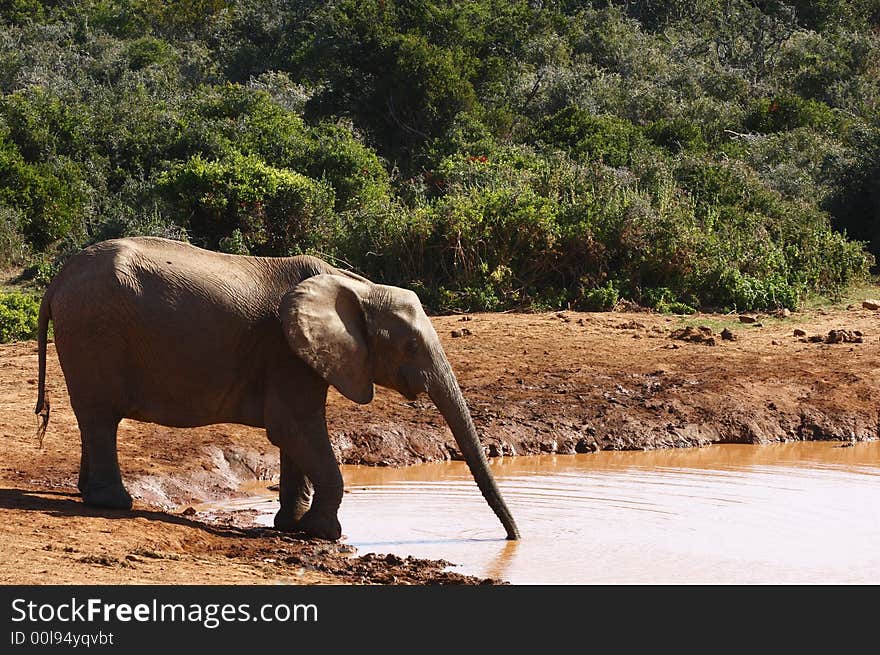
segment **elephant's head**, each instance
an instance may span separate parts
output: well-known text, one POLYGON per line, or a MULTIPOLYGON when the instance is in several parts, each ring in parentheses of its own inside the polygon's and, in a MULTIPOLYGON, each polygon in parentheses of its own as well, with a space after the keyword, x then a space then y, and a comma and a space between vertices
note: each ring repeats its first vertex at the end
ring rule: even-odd
POLYGON ((426 392, 443 415, 483 495, 506 529, 508 539, 519 539, 517 527, 496 486, 461 391, 434 329, 415 293, 400 288, 375 284, 356 278, 333 274, 323 274, 305 280, 286 295, 281 302, 280 315, 288 342, 293 351, 342 394, 356 403, 366 404, 372 400, 374 383, 396 390, 408 399, 415 399, 419 393, 426 392))

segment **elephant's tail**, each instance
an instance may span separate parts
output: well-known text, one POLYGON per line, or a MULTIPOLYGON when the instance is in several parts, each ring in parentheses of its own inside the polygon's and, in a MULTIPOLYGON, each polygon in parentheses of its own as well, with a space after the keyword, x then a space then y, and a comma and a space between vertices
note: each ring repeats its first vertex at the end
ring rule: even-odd
POLYGON ((43 439, 47 429, 50 413, 50 404, 45 391, 47 342, 49 321, 51 317, 51 287, 45 293, 41 303, 38 319, 38 395, 35 413, 41 417, 41 423, 37 431, 37 437, 42 449, 43 439))

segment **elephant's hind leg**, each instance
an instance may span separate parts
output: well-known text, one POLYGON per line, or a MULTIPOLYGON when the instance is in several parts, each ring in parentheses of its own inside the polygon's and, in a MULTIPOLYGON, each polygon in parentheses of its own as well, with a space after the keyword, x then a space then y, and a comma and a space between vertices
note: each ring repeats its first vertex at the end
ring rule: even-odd
POLYGON ((293 453, 288 448, 281 448, 281 470, 279 492, 280 508, 274 519, 274 526, 278 529, 284 531, 294 531, 299 530, 299 521, 310 508, 313 494, 313 488, 310 482, 297 463, 293 453))
POLYGON ((81 417, 77 414, 82 439, 85 468, 81 463, 80 480, 83 500, 86 505, 116 509, 130 509, 132 505, 131 497, 123 485, 117 457, 117 430, 120 419, 113 417, 89 414, 81 417), (82 479, 85 471, 85 480, 82 479))

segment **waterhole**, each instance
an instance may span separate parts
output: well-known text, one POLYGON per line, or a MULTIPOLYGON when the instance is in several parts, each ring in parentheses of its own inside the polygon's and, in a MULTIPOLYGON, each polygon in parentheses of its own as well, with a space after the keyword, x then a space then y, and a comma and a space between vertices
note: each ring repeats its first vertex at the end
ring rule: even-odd
MULTIPOLYGON (((479 493, 464 462, 443 462, 396 469, 342 466, 347 490, 340 513, 345 539, 360 553, 386 553, 449 560, 459 572, 506 580, 514 584, 843 583, 880 583, 880 442, 849 444, 818 442, 759 446, 719 445, 702 448, 645 452, 601 452, 589 455, 521 457, 492 460, 492 470, 523 535, 521 542, 505 542, 503 529, 479 493)), ((276 494, 264 489, 265 498, 231 502, 232 508, 253 507, 261 512, 260 522, 270 525, 277 506, 276 494)))

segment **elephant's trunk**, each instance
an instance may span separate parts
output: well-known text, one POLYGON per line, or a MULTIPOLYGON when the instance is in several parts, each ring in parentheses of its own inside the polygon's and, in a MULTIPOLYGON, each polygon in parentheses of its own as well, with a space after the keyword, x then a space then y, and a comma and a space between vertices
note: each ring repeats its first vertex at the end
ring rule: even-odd
POLYGON ((441 353, 437 358, 439 370, 429 385, 427 391, 449 426, 467 464, 483 496, 498 517, 507 532, 507 539, 516 540, 521 537, 512 516, 503 499, 492 475, 486 458, 481 447, 474 424, 454 374, 445 357, 441 353))

